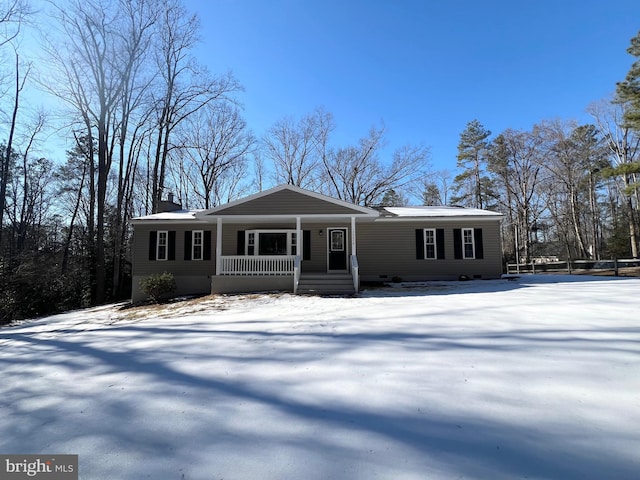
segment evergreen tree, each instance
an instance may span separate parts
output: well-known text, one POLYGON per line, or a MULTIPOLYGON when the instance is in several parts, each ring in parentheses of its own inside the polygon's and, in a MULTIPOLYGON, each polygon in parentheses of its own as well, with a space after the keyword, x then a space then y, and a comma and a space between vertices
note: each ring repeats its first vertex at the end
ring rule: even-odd
POLYGON ((428 183, 424 185, 423 198, 423 205, 430 206, 437 206, 442 204, 441 199, 441 193, 439 188, 437 184, 433 183, 428 183))
POLYGON ((629 127, 635 130, 640 130, 640 32, 635 37, 631 39, 631 45, 626 51, 637 59, 632 65, 624 81, 617 83, 617 101, 628 104, 628 109, 625 110, 624 117, 625 121, 629 127))
POLYGON ((453 203, 476 208, 487 208, 491 187, 491 180, 485 173, 487 159, 488 139, 491 134, 478 120, 471 120, 461 134, 458 146, 457 167, 463 171, 454 178, 454 189, 457 195, 452 199, 453 203))
POLYGON ((395 190, 390 188, 384 195, 381 202, 383 206, 394 207, 402 206, 406 206, 407 202, 403 195, 395 190))

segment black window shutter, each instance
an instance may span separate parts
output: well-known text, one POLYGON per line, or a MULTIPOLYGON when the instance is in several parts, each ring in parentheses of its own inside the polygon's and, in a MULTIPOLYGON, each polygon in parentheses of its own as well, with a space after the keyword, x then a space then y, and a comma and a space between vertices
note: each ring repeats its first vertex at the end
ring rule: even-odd
POLYGON ((188 261, 192 259, 191 255, 192 247, 192 231, 185 231, 184 234, 184 260, 188 261))
POLYGON ((444 229, 436 229, 436 233, 437 255, 437 259, 445 259, 445 246, 444 233, 444 229))
POLYGON ((168 260, 175 260, 176 235, 176 231, 169 231, 168 234, 168 260))
POLYGON ((237 255, 245 255, 245 231, 240 229, 237 233, 237 255))
POLYGON ((461 259, 463 258, 462 251, 462 230, 459 228, 455 228, 457 229, 453 229, 454 251, 454 258, 457 259, 461 259))
POLYGON ((416 259, 423 259, 425 258, 424 251, 425 250, 424 243, 424 230, 422 229, 417 229, 415 230, 416 242, 416 259))
POLYGON ((204 243, 203 250, 203 259, 206 260, 211 260, 211 236, 212 232, 210 231, 204 231, 204 236, 203 243, 204 243))
POLYGON ((311 258, 311 231, 309 230, 303 230, 303 260, 310 260, 311 258))
POLYGON ((156 259, 157 233, 157 231, 150 231, 149 234, 149 260, 151 261, 155 261, 156 259))
POLYGON ((482 229, 477 227, 474 231, 475 253, 475 258, 478 259, 483 259, 483 242, 482 229))

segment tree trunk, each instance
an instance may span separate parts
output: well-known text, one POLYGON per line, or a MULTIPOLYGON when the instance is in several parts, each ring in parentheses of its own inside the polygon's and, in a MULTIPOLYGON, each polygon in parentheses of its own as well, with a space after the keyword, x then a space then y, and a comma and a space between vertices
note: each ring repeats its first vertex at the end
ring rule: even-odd
POLYGON ((152 196, 151 200, 152 204, 152 213, 158 213, 158 209, 162 194, 161 189, 161 168, 160 166, 163 161, 163 145, 164 131, 166 127, 167 105, 163 109, 160 120, 159 119, 157 138, 152 177, 151 181, 152 185, 152 196))
POLYGON ((589 192, 590 222, 590 226, 591 232, 590 232, 592 243, 592 257, 600 261, 601 255, 600 238, 598 224, 599 226, 596 192, 595 181, 592 171, 589 174, 589 192))
POLYGON ((80 207, 83 189, 86 176, 87 168, 85 163, 82 171, 82 175, 74 208, 70 222, 69 228, 64 247, 61 265, 61 273, 65 274, 67 270, 70 246, 72 241, 75 222, 80 207))
POLYGON ((634 215, 632 201, 630 196, 628 196, 627 201, 627 218, 629 226, 630 243, 631 245, 632 258, 637 259, 638 257, 638 248, 637 235, 634 215))
POLYGON ((96 228, 96 295, 95 302, 99 304, 104 303, 106 298, 106 284, 105 234, 104 226, 105 222, 106 190, 107 190, 108 170, 109 165, 108 158, 107 130, 106 123, 106 108, 104 108, 98 123, 98 178, 97 187, 96 228))
POLYGON ((8 140, 6 145, 5 154, 2 165, 2 176, 0 179, 0 248, 2 248, 2 240, 4 220, 4 214, 6 203, 6 192, 9 170, 13 147, 13 139, 15 131, 18 108, 19 108, 19 96, 21 89, 19 75, 19 58, 17 53, 15 66, 16 70, 15 83, 15 95, 10 127, 8 140))
POLYGON ((585 247, 580 226, 580 222, 578 216, 578 211, 576 194, 575 189, 571 186, 570 193, 570 206, 571 212, 572 222, 575 238, 576 245, 578 252, 578 257, 583 257, 587 255, 587 251, 585 247))
POLYGON ((638 245, 636 227, 635 223, 633 201, 632 196, 629 192, 631 180, 629 174, 623 174, 623 182, 624 188, 623 193, 626 198, 626 213, 629 230, 630 242, 632 257, 634 259, 638 258, 638 245))
POLYGON ((483 207, 480 174, 480 160, 476 154, 474 171, 475 179, 475 184, 476 208, 482 209, 483 207))

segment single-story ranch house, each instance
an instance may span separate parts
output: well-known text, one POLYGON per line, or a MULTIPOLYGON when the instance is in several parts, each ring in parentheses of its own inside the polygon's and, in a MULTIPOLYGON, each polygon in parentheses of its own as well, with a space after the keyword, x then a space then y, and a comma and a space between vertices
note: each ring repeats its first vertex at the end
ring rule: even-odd
POLYGON ((362 282, 412 281, 458 279, 462 276, 470 278, 498 278, 502 273, 500 227, 501 214, 484 210, 453 207, 364 207, 289 185, 282 185, 208 210, 188 211, 171 202, 163 202, 167 211, 133 219, 133 302, 146 299, 139 285, 140 280, 153 274, 169 272, 174 275, 178 294, 229 293, 281 290, 297 293, 355 293, 362 282))

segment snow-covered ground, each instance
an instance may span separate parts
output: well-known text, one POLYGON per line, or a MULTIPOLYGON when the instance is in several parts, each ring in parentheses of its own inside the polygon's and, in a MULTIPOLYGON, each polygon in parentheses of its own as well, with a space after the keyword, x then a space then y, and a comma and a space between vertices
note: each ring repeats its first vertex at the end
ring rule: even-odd
POLYGON ((0 453, 79 453, 80 479, 522 479, 635 479, 640 477, 640 279, 555 276, 524 276, 517 280, 427 283, 420 287, 372 289, 355 298, 318 298, 276 294, 212 297, 144 309, 97 308, 51 317, 0 330, 0 453))

